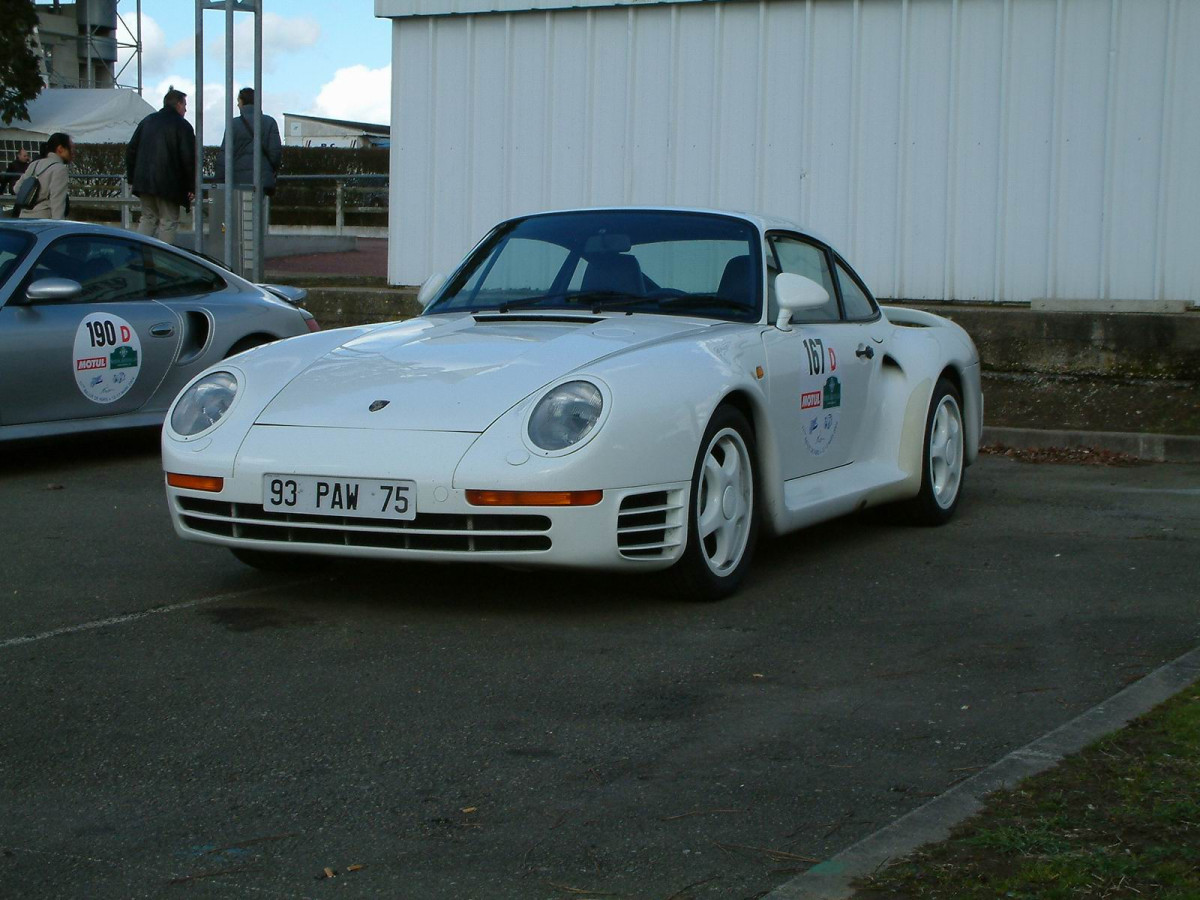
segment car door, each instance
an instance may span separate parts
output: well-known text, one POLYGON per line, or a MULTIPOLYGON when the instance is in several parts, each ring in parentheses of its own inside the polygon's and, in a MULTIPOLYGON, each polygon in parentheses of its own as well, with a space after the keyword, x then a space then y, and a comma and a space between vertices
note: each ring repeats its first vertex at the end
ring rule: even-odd
POLYGON ((830 297, 826 304, 793 321, 790 332, 771 327, 763 336, 768 365, 768 387, 772 416, 781 438, 784 479, 814 474, 854 462, 860 432, 872 415, 868 407, 872 394, 870 387, 881 360, 868 331, 870 322, 846 320, 841 306, 838 287, 831 265, 832 255, 827 246, 793 233, 770 233, 767 238, 768 304, 772 323, 778 315, 774 297, 774 276, 783 271, 803 275, 824 286, 830 297))
POLYGON ((44 248, 14 295, 0 311, 0 358, 4 363, 0 378, 0 422, 7 425, 116 415, 139 410, 154 393, 177 355, 180 324, 174 312, 148 297, 146 243, 91 233, 63 237, 44 248), (83 292, 68 301, 35 301, 25 296, 29 285, 44 278, 65 278, 80 283, 83 292))

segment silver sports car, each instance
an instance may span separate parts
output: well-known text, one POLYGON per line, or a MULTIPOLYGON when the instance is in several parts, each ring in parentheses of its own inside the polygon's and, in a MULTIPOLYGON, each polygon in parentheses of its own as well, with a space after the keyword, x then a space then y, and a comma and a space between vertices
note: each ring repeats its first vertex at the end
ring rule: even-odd
POLYGON ((173 398, 198 373, 223 358, 271 341, 320 329, 312 315, 295 305, 306 295, 302 289, 253 284, 207 260, 155 240, 115 228, 55 220, 17 220, 0 222, 0 441, 55 434, 160 424, 173 398))

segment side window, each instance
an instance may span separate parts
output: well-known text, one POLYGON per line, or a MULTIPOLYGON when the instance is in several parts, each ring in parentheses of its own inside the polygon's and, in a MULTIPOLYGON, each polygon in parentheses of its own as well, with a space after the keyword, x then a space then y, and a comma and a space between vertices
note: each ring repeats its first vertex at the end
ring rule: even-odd
POLYGON ((225 281, 210 270, 179 255, 161 249, 148 247, 153 274, 152 285, 152 295, 157 299, 162 299, 211 293, 225 288, 225 281))
POLYGON ((800 322, 838 321, 840 317, 836 292, 824 251, 815 245, 796 239, 780 236, 773 236, 768 240, 776 259, 777 269, 773 266, 769 269, 770 277, 769 301, 773 319, 778 309, 774 292, 774 275, 779 272, 799 274, 821 284, 829 294, 829 299, 824 306, 806 312, 804 316, 795 318, 800 322))
POLYGON ((37 260, 29 277, 29 281, 52 277, 69 279, 77 282, 84 288, 81 296, 74 302, 89 303, 135 301, 147 298, 148 290, 146 262, 142 244, 115 239, 80 236, 61 239, 46 249, 37 260))
POLYGON ((862 320, 874 318, 876 309, 872 301, 860 287, 852 275, 839 261, 836 266, 846 315, 848 320, 862 320))

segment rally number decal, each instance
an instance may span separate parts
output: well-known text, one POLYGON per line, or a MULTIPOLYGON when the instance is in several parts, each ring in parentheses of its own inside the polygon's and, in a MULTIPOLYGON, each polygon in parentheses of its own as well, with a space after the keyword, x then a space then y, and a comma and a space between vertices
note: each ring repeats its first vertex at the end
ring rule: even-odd
POLYGON ((73 348, 72 367, 78 388, 88 400, 101 404, 112 403, 125 395, 137 380, 142 360, 142 350, 139 337, 133 327, 121 317, 107 313, 100 312, 87 315, 78 325, 73 348))

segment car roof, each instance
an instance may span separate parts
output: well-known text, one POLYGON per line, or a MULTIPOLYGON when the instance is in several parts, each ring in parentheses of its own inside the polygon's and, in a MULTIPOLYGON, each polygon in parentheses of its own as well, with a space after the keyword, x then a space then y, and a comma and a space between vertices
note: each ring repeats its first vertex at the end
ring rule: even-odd
POLYGON ((801 233, 828 245, 833 246, 828 239, 813 229, 805 227, 785 218, 739 210, 699 207, 672 206, 622 205, 580 207, 533 211, 513 217, 509 220, 536 216, 583 212, 619 211, 624 212, 675 212, 696 213, 725 216, 742 219, 756 226, 760 232, 779 230, 793 231, 801 233))

